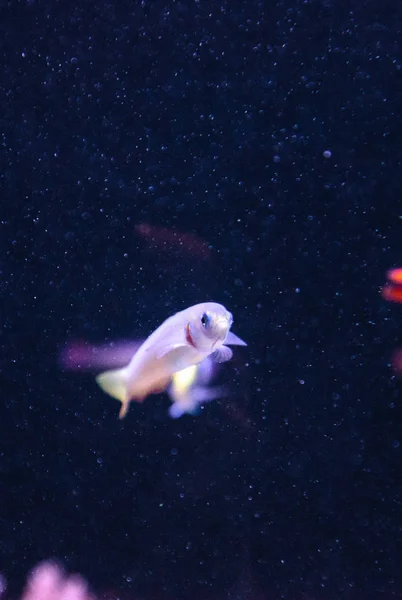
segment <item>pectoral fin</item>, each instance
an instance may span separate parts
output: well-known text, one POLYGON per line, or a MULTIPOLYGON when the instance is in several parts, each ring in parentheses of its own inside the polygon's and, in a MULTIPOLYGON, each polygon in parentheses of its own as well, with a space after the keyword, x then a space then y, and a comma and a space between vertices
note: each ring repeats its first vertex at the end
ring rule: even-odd
POLYGON ((231 345, 247 346, 247 344, 237 336, 233 333, 229 331, 225 341, 226 344, 231 345))
POLYGON ((231 359, 233 355, 233 354, 232 350, 228 347, 223 345, 218 349, 214 352, 213 352, 211 356, 215 362, 222 363, 227 361, 231 359))

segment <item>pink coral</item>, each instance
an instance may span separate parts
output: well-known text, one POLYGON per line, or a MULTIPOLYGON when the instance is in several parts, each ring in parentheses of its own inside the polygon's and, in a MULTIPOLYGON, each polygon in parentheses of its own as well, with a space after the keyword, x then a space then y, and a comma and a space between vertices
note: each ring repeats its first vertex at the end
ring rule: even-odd
MULTIPOLYGON (((60 567, 53 563, 47 561, 41 563, 34 568, 29 575, 21 600, 95 600, 95 596, 90 593, 86 581, 78 575, 66 575, 60 567)), ((3 585, 3 590, 5 589, 5 585, 3 585)))

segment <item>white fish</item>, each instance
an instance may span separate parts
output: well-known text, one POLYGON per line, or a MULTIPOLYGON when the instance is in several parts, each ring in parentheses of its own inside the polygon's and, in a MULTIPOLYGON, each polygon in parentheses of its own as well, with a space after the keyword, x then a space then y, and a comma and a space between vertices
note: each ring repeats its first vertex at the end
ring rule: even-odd
POLYGON ((235 345, 247 345, 242 340, 229 331, 233 321, 232 314, 222 305, 215 303, 200 303, 180 312, 169 318, 145 340, 126 367, 107 371, 97 376, 96 380, 102 390, 122 403, 119 415, 122 419, 126 414, 131 400, 142 402, 148 395, 164 391, 170 382, 174 373, 198 364, 211 354, 216 362, 224 362, 230 359, 233 354, 226 344, 235 345))

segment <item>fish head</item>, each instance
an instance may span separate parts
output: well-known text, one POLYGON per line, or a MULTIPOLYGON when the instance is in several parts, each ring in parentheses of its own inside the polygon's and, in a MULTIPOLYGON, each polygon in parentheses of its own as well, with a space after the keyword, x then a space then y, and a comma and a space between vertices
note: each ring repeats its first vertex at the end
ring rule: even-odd
POLYGON ((216 303, 205 303, 197 306, 197 310, 186 326, 188 339, 195 348, 201 352, 211 353, 225 342, 227 336, 233 321, 233 315, 223 306, 216 303))

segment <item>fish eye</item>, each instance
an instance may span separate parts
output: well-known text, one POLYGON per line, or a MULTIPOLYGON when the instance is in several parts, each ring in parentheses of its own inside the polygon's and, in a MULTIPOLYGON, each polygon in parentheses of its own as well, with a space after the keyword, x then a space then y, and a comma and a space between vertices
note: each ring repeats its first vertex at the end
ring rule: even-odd
POLYGON ((210 322, 210 316, 206 312, 202 314, 201 319, 201 323, 204 328, 208 327, 208 326, 210 322))

